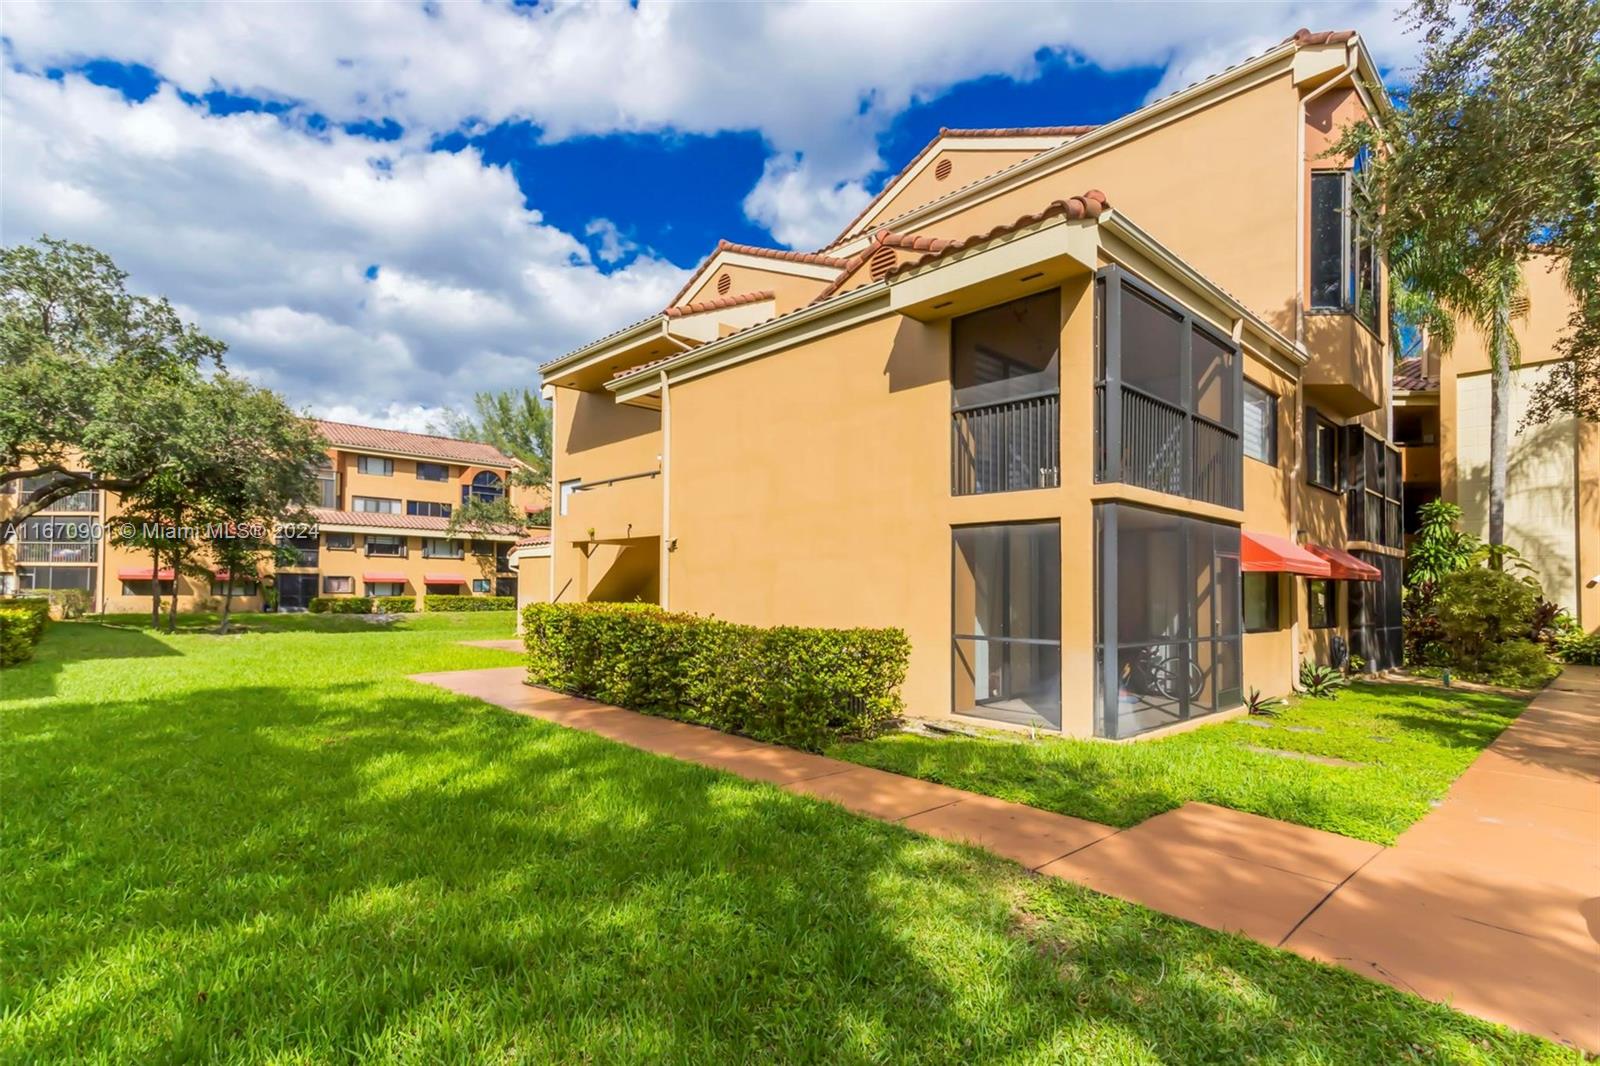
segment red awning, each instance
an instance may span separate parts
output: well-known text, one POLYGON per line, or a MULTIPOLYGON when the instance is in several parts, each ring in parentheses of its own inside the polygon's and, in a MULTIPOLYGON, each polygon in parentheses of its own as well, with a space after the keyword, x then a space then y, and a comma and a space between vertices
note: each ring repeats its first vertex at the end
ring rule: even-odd
POLYGON ((119 569, 117 576, 120 581, 150 581, 159 579, 161 581, 172 581, 176 577, 173 569, 160 569, 158 579, 153 569, 119 569))
POLYGON ((1331 577, 1331 564, 1285 538, 1269 534, 1241 531, 1241 569, 1245 572, 1284 572, 1324 578, 1331 577))
POLYGON ((1307 544, 1308 551, 1328 561, 1331 568, 1331 575, 1334 579, 1347 580, 1375 581, 1381 579, 1381 573, 1376 567, 1363 562, 1347 552, 1336 548, 1314 544, 1307 544))
POLYGON ((424 583, 434 585, 466 585, 468 581, 464 578, 459 576, 443 574, 425 574, 424 583))
POLYGON ((366 573, 361 576, 363 581, 369 583, 392 583, 405 584, 407 580, 405 574, 395 573, 366 573))

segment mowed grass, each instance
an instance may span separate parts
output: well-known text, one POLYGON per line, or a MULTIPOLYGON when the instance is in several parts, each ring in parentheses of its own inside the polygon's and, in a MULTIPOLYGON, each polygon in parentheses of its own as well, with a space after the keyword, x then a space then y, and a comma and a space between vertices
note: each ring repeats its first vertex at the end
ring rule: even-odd
POLYGON ((838 745, 829 755, 1124 828, 1190 801, 1203 801, 1387 845, 1429 810, 1473 760, 1526 706, 1522 701, 1501 696, 1411 685, 1358 683, 1331 699, 1298 699, 1271 718, 1233 719, 1162 739, 1124 744, 1054 738, 1022 743, 1011 737, 929 737, 899 733, 863 743, 838 745), (1275 755, 1269 751, 1301 753, 1359 764, 1333 765, 1275 755))
POLYGON ((509 614, 420 617, 383 629, 345 619, 248 620, 256 633, 160 635, 87 623, 51 626, 34 663, 0 674, 4 878, 0 882, 0 1059, 9 1062, 918 1062, 1307 1063, 1576 1061, 1575 1054, 1300 958, 1030 874, 981 852, 917 836, 809 799, 518 716, 403 679, 407 672, 512 665, 516 656, 454 643, 510 635, 509 614))

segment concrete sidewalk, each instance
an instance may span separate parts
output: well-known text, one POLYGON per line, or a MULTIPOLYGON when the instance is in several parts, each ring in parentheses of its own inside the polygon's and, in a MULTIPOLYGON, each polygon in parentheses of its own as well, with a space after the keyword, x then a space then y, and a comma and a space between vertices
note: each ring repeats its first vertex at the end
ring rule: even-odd
POLYGON ((1060 877, 1213 928, 1239 932, 1508 1025, 1594 1051, 1600 1050, 1600 910, 1600 669, 1569 668, 1463 776, 1440 807, 1404 835, 1394 849, 1219 807, 1193 802, 1123 830, 890 773, 530 687, 523 666, 417 675, 413 678, 527 715, 837 803, 853 811, 939 837, 977 845, 1048 876, 1060 877))

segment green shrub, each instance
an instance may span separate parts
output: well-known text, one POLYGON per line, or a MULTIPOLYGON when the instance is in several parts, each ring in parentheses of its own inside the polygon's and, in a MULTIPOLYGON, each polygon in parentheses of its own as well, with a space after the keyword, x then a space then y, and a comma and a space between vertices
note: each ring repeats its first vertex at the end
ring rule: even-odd
POLYGON ((373 608, 376 613, 411 613, 416 611, 416 600, 414 596, 385 596, 373 598, 373 608))
POLYGON ((373 598, 369 596, 342 596, 338 597, 316 597, 310 601, 309 610, 315 613, 350 614, 365 614, 373 612, 373 598))
POLYGON ((1526 654, 1518 651, 1500 653, 1493 649, 1509 641, 1525 641, 1530 620, 1540 600, 1540 592, 1536 583, 1501 570, 1474 568, 1449 574, 1440 581, 1435 606, 1442 643, 1449 651, 1449 663, 1463 675, 1488 676, 1494 672, 1494 663, 1526 654))
POLYGON ((532 604, 523 613, 530 682, 636 710, 813 751, 838 738, 876 735, 897 719, 903 708, 899 692, 909 660, 909 641, 899 629, 758 628, 665 611, 644 604, 532 604))
POLYGON ((0 599, 0 666, 9 666, 32 658, 36 645, 42 637, 44 629, 49 618, 50 602, 44 598, 0 599))
POLYGON ((1536 688, 1545 684, 1559 671, 1559 667, 1551 662, 1543 646, 1526 639, 1514 639, 1490 646, 1482 659, 1480 668, 1463 674, 1471 679, 1484 681, 1491 684, 1522 688, 1536 688))
POLYGON ((1600 629, 1595 632, 1586 634, 1580 631, 1571 631, 1560 634, 1555 639, 1556 652, 1563 662, 1576 665, 1600 666, 1600 629))
POLYGON ((61 619, 80 619, 87 611, 91 602, 88 593, 82 589, 71 588, 67 589, 53 590, 49 593, 49 602, 57 606, 61 619))
POLYGON ((482 596, 447 594, 429 594, 424 597, 425 610, 431 612, 462 612, 504 610, 515 609, 515 598, 507 596, 482 596))

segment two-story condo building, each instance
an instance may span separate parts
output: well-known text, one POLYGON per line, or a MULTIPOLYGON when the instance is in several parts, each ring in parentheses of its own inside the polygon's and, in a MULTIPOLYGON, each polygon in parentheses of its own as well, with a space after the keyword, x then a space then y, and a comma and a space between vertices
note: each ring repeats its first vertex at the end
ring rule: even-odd
POLYGON ((548 565, 552 600, 643 600, 744 623, 903 627, 914 645, 905 694, 909 710, 1124 739, 1237 707, 1247 691, 1288 692, 1300 661, 1356 654, 1378 669, 1399 663, 1400 463, 1390 438, 1390 379, 1383 268, 1347 209, 1357 162, 1327 155, 1345 124, 1388 107, 1371 60, 1355 33, 1299 33, 1272 50, 1103 126, 941 131, 825 249, 808 253, 719 244, 666 310, 544 365, 555 421, 555 502, 550 543, 519 566, 548 565))
MULTIPOLYGON (((515 505, 543 508, 544 491, 526 492, 511 483, 516 461, 489 445, 451 438, 318 420, 315 427, 330 444, 317 480, 318 497, 308 509, 314 529, 288 531, 283 542, 297 552, 296 563, 260 577, 276 588, 279 606, 286 610, 304 609, 313 597, 367 595, 421 596, 430 593, 515 595, 516 585, 508 554, 521 533, 481 533, 455 540, 445 536, 453 508, 471 497, 492 501, 510 494, 515 505)), ((82 492, 63 500, 24 523, 14 543, 0 555, 0 583, 21 594, 71 588, 87 592, 94 609, 114 612, 147 610, 156 582, 167 595, 176 581, 180 610, 196 609, 223 595, 231 575, 218 571, 205 578, 153 569, 150 558, 94 532, 116 520, 121 504, 114 493, 82 492)), ((241 577, 234 581, 235 610, 257 610, 263 605, 263 581, 241 577)), ((15 494, 0 497, 0 509, 14 506, 15 494)), ((22 482, 19 490, 25 494, 37 486, 22 482)))

